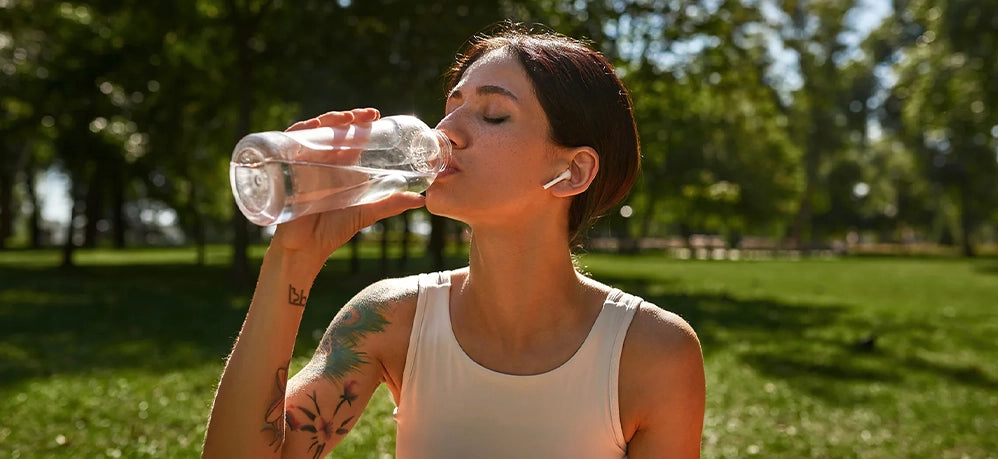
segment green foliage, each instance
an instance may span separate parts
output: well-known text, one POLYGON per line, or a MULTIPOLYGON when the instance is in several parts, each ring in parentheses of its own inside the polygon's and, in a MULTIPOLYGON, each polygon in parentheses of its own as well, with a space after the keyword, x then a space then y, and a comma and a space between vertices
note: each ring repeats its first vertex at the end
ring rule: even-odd
MULTIPOLYGON (((622 63, 625 79, 634 94, 636 114, 641 132, 644 158, 643 179, 638 189, 641 235, 648 236, 656 226, 677 227, 684 233, 699 232, 742 233, 780 226, 792 216, 801 187, 800 153, 790 140, 774 89, 766 84, 765 41, 758 26, 764 21, 758 12, 737 3, 723 3, 717 11, 682 14, 685 10, 669 10, 659 19, 670 26, 656 28, 644 23, 634 26, 629 36, 618 35, 616 40, 643 44, 642 53, 622 63), (683 55, 683 49, 703 45, 695 55, 683 55)), ((652 12, 641 20, 650 23, 652 12)))
POLYGON ((35 197, 11 191, 27 185, 28 177, 55 165, 70 176, 89 244, 101 219, 117 232, 144 225, 122 210, 154 205, 174 209, 185 234, 199 242, 228 240, 233 234, 227 223, 234 215, 227 177, 228 157, 237 138, 251 131, 282 129, 295 121, 330 110, 373 105, 386 114, 413 113, 432 123, 441 116, 443 75, 463 40, 505 18, 551 26, 555 31, 590 40, 609 56, 633 94, 645 158, 645 172, 629 202, 634 211, 629 232, 643 237, 702 232, 783 236, 821 244, 855 230, 877 232, 882 239, 895 240, 902 232, 937 238, 941 226, 961 227, 957 239, 992 233, 998 212, 994 126, 998 124, 994 25, 987 2, 895 1, 895 12, 861 44, 846 41, 866 3, 853 0, 774 2, 499 0, 470 2, 443 0, 409 3, 398 1, 198 1, 156 5, 129 0, 76 2, 12 1, 0 9, 0 240, 9 237, 11 224, 35 197))
POLYGON ((993 83, 998 76, 994 56, 998 35, 990 8, 996 7, 995 2, 973 2, 969 1, 939 2, 926 0, 907 3, 903 16, 910 21, 909 28, 919 32, 895 66, 899 80, 893 91, 898 118, 897 129, 900 136, 916 154, 927 179, 941 190, 940 201, 959 212, 960 238, 966 254, 973 254, 971 236, 987 221, 993 220, 998 203, 998 130, 998 90, 993 83))

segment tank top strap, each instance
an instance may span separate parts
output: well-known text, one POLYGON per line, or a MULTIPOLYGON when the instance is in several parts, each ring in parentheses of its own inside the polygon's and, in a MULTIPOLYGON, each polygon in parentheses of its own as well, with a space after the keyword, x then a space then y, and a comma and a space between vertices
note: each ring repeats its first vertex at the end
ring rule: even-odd
POLYGON ((418 275, 418 289, 417 302, 409 342, 403 374, 401 393, 405 394, 411 383, 413 373, 416 367, 417 353, 421 339, 425 336, 427 316, 437 311, 432 311, 440 304, 449 305, 450 271, 431 273, 422 273, 418 275))
POLYGON ((613 435, 618 444, 626 449, 626 443, 623 434, 619 408, 619 383, 620 363, 623 345, 630 325, 643 299, 614 288, 610 293, 604 308, 604 313, 610 314, 612 341, 609 351, 610 362, 608 375, 610 380, 609 384, 610 412, 613 435))

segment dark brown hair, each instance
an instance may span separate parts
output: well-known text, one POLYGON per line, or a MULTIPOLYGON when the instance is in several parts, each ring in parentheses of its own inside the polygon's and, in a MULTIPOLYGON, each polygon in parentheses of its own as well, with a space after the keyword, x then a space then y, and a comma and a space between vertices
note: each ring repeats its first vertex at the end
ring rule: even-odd
POLYGON ((605 57, 582 42, 547 30, 537 32, 506 21, 495 28, 494 32, 475 36, 465 45, 448 73, 445 94, 449 92, 460 80, 471 64, 491 51, 502 50, 517 58, 526 71, 551 126, 550 137, 556 144, 567 147, 592 147, 600 157, 599 171, 587 191, 574 197, 570 207, 568 229, 572 246, 579 246, 587 229, 599 218, 625 198, 637 178, 640 166, 639 142, 630 95, 605 57))

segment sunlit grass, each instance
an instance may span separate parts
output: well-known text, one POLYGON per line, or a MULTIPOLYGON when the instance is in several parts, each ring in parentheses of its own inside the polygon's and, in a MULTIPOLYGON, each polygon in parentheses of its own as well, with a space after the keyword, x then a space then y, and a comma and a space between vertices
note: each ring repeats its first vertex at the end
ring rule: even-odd
MULTIPOLYGON (((743 262, 674 261, 651 255, 626 258, 588 254, 581 261, 597 278, 639 295, 686 318, 698 332, 704 349, 708 392, 703 457, 993 457, 998 448, 998 354, 998 316, 993 309, 998 293, 998 260, 906 258, 743 262)), ((0 450, 14 457, 197 457, 211 400, 226 355, 244 315, 250 291, 229 287, 227 263, 232 256, 224 246, 209 246, 205 266, 196 266, 194 249, 79 250, 77 271, 58 270, 59 251, 0 251, 0 411, 9 422, 0 423, 0 450)), ((336 253, 317 282, 300 331, 293 368, 303 365, 337 308, 378 273, 377 247, 363 247, 362 275, 349 275, 348 251, 336 253)), ((333 457, 360 458, 390 456, 394 449, 393 404, 384 387, 333 457)), ((405 270, 391 262, 392 274, 425 269, 428 261, 414 258, 405 270)), ((257 264, 264 248, 255 246, 249 254, 257 264)))
POLYGON ((998 323, 994 308, 998 292, 998 260, 920 259, 849 259, 830 261, 710 262, 676 262, 648 256, 624 260, 614 257, 592 256, 587 259, 595 276, 607 279, 687 318, 698 332, 704 349, 708 391, 703 450, 705 457, 955 457, 991 457, 998 448, 998 349, 994 344, 998 323))
POLYGON ((204 396, 213 392, 213 380, 217 378, 217 364, 210 363, 174 371, 158 372, 141 369, 98 370, 39 378, 3 387, 3 410, 7 418, 19 420, 0 428, 0 442, 12 457, 193 457, 201 443, 204 433, 204 414, 210 406, 210 398, 204 396))

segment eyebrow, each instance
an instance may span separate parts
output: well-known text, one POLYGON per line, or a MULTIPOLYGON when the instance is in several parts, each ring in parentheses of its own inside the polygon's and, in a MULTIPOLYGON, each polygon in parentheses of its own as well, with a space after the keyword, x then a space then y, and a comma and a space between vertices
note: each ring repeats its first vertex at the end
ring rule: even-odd
MULTIPOLYGON (((479 96, 492 95, 499 95, 507 97, 515 101, 518 101, 517 96, 508 90, 500 86, 492 85, 485 85, 477 87, 476 92, 479 96)), ((463 93, 459 90, 452 90, 448 98, 461 98, 463 93)))

